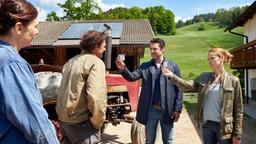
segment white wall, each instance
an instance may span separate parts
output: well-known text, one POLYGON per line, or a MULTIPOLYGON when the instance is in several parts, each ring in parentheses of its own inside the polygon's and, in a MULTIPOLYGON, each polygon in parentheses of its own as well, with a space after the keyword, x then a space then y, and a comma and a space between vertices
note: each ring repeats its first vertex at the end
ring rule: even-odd
POLYGON ((248 20, 245 24, 244 27, 244 34, 248 36, 248 38, 249 42, 256 39, 256 12, 253 16, 253 18, 248 20))
POLYGON ((253 70, 249 70, 248 73, 248 78, 249 82, 248 80, 249 84, 248 86, 249 94, 248 92, 249 97, 253 97, 252 96, 251 90, 256 90, 256 79, 255 81, 256 77, 256 69, 251 69, 253 70))
MULTIPOLYGON (((249 42, 256 39, 256 14, 254 14, 252 18, 253 19, 250 19, 245 23, 244 28, 244 34, 248 36, 248 40, 249 42)), ((249 93, 249 97, 253 96, 252 95, 251 90, 256 90, 256 80, 255 82, 256 76, 256 69, 249 69, 248 72, 248 80, 249 84, 248 87, 249 93)))

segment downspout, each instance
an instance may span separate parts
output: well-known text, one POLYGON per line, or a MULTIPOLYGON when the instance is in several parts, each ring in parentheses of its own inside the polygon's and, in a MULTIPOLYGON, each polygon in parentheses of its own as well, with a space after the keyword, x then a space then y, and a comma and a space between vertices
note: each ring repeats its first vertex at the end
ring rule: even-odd
MULTIPOLYGON (((246 104, 249 104, 249 98, 248 85, 249 87, 248 78, 248 69, 245 69, 245 73, 246 81, 245 79, 246 91, 246 104)), ((246 45, 248 42, 248 36, 244 35, 239 33, 233 32, 229 29, 229 32, 235 35, 238 35, 244 37, 246 40, 246 45)))
POLYGON ((245 37, 246 41, 247 44, 248 42, 248 36, 244 35, 239 33, 233 32, 229 29, 229 32, 233 34, 238 35, 244 37, 245 37))

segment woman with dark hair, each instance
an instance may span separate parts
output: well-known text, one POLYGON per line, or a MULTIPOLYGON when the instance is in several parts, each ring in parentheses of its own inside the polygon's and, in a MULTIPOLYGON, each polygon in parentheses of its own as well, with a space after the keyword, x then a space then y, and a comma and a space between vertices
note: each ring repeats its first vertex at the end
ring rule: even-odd
POLYGON ((22 48, 30 45, 33 39, 38 33, 37 27, 38 23, 37 17, 38 13, 35 7, 25 0, 1 0, 0 3, 0 116, 0 143, 11 143, 28 144, 26 143, 54 144, 59 143, 56 136, 56 132, 51 122, 48 118, 48 114, 43 107, 42 102, 42 97, 37 87, 33 72, 30 66, 17 52, 22 48))
POLYGON ((205 72, 201 74, 194 80, 190 82, 185 81, 178 77, 169 70, 163 67, 163 74, 171 81, 184 91, 189 92, 198 92, 198 107, 196 115, 196 120, 202 125, 203 139, 205 144, 240 144, 242 136, 243 105, 242 100, 242 94, 239 79, 233 75, 229 74, 225 71, 224 64, 230 62, 233 56, 228 51, 221 48, 211 48, 208 52, 208 62, 213 72, 205 72))

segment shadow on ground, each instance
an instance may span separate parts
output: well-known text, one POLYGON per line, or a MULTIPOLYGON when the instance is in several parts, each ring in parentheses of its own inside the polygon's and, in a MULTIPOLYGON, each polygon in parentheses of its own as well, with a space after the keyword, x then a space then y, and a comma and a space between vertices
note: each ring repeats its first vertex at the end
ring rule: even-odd
MULTIPOLYGON (((120 139, 118 135, 112 135, 104 133, 102 133, 102 139, 101 140, 102 144, 125 144, 123 143, 125 142, 121 142, 119 141, 120 139)), ((132 144, 130 143, 125 143, 126 144, 132 144)))

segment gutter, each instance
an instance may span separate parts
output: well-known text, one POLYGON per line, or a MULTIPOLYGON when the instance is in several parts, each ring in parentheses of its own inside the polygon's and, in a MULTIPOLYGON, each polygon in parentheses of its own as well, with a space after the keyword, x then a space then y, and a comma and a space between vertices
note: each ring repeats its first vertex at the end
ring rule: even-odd
MULTIPOLYGON (((245 83, 246 89, 246 104, 249 104, 249 98, 248 85, 249 87, 248 78, 248 69, 245 69, 245 75, 246 79, 245 83)), ((238 33, 234 32, 231 31, 231 29, 227 30, 232 34, 244 37, 246 40, 246 45, 248 42, 248 36, 238 33)))
POLYGON ((248 36, 238 33, 230 31, 232 30, 230 29, 229 28, 229 32, 235 35, 238 35, 244 37, 246 39, 246 43, 248 43, 248 36))

